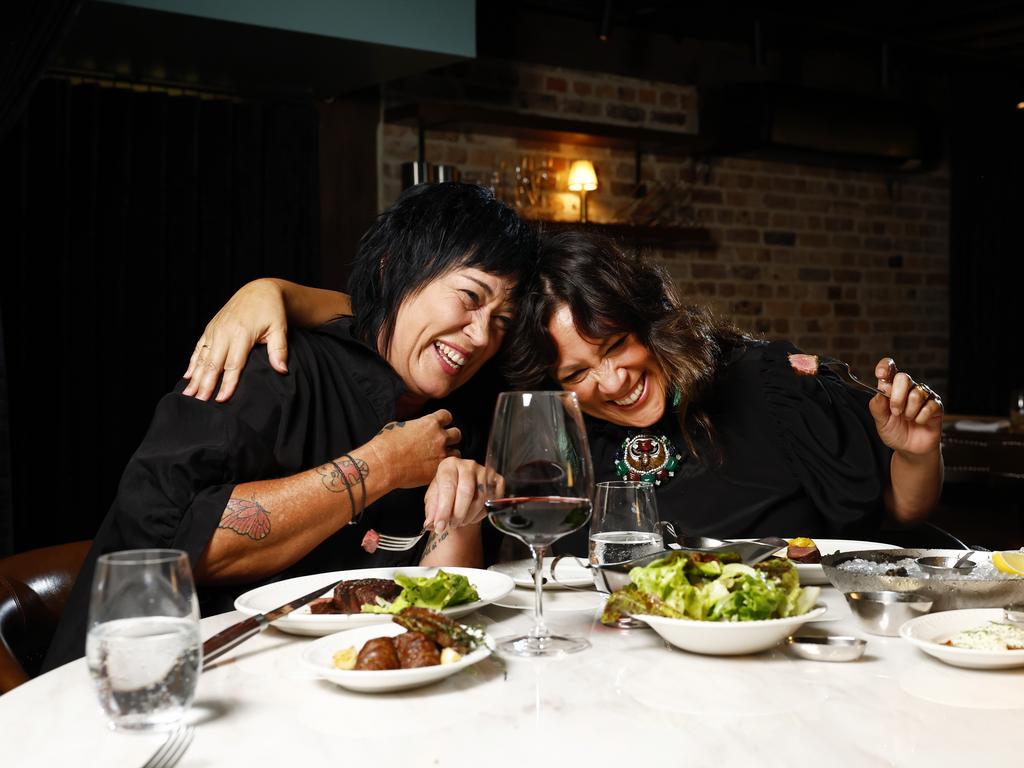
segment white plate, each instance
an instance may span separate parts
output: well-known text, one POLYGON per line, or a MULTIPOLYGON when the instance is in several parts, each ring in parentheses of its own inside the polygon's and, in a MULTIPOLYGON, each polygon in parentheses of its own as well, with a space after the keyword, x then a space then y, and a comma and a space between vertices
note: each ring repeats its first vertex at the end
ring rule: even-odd
POLYGON ((364 692, 383 692, 404 690, 430 684, 454 674, 486 658, 490 653, 491 639, 486 637, 486 643, 454 663, 407 669, 370 671, 366 670, 340 670, 333 666, 333 654, 348 647, 355 647, 358 652, 367 641, 377 637, 396 636, 407 631, 395 623, 389 623, 354 629, 333 634, 310 643, 304 650, 301 657, 305 665, 319 676, 347 689, 364 692))
POLYGON ((828 608, 820 605, 803 615, 778 619, 729 622, 701 621, 645 615, 634 615, 635 619, 645 622, 667 642, 683 650, 710 655, 735 655, 756 653, 770 649, 792 634, 802 625, 823 615, 828 608))
MULTIPOLYGON (((587 611, 600 610, 608 596, 593 590, 580 591, 563 589, 561 590, 545 591, 543 598, 543 610, 545 614, 552 612, 587 611)), ((495 601, 494 605, 513 609, 534 611, 534 594, 533 589, 517 588, 510 593, 495 601)))
POLYGON ((924 615, 905 622, 900 629, 899 635, 926 653, 950 665, 973 669, 1000 669, 1024 666, 1024 650, 989 651, 954 647, 942 644, 958 632, 982 626, 989 622, 1004 620, 1003 610, 998 608, 982 609, 960 609, 924 615))
MULTIPOLYGON (((897 545, 876 542, 852 540, 812 538, 822 556, 834 554, 865 550, 899 549, 897 545)), ((830 584, 820 564, 806 564, 793 562, 799 574, 801 584, 810 585, 830 584)), ((796 537, 784 537, 788 541, 796 537)), ((780 551, 779 556, 784 556, 784 552, 780 551)))
MULTIPOLYGON (((313 590, 319 585, 327 585, 339 579, 392 578, 397 572, 413 577, 434 576, 439 568, 410 566, 331 572, 293 578, 266 585, 244 593, 235 600, 234 607, 241 612, 250 615, 265 613, 313 590)), ((312 636, 321 636, 356 627, 381 624, 391 621, 388 614, 313 614, 307 605, 274 622, 273 626, 289 633, 312 636)), ((464 575, 477 590, 480 600, 444 609, 441 613, 451 618, 457 618, 468 614, 505 596, 516 587, 511 578, 503 574, 480 569, 453 567, 443 567, 446 572, 464 575)))
MULTIPOLYGON (((568 587, 593 587, 593 579, 589 570, 579 564, 571 557, 564 557, 559 563, 556 570, 558 577, 557 582, 552 579, 550 570, 554 557, 545 557, 543 565, 543 577, 547 579, 547 583, 542 586, 546 590, 568 587)), ((518 587, 534 588, 534 580, 530 573, 534 564, 533 559, 525 559, 495 564, 488 569, 509 576, 518 587)))

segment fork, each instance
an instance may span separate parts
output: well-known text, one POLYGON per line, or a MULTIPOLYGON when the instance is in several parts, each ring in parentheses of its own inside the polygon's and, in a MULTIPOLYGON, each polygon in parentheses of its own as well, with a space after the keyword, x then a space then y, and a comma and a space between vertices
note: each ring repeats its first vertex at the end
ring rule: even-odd
POLYGON ((407 551, 416 545, 419 541, 429 530, 424 529, 418 535, 410 537, 402 537, 379 534, 378 549, 386 551, 407 551))
POLYGON ((169 734, 164 742, 141 768, 171 768, 178 763, 190 745, 194 737, 194 726, 186 724, 179 726, 169 734))
POLYGON ((889 394, 860 380, 852 373, 848 364, 835 358, 825 357, 819 357, 819 368, 825 368, 837 374, 847 385, 872 393, 882 395, 889 398, 889 394))

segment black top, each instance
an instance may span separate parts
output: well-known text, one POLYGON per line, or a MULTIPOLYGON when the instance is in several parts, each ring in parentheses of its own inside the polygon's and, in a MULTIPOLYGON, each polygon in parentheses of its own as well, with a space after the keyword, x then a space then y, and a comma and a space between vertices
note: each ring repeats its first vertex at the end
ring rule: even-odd
MULTIPOLYGON (((800 375, 789 364, 788 355, 799 351, 786 342, 754 342, 726 351, 709 395, 700 403, 714 427, 714 445, 705 437, 696 441, 700 460, 687 448, 675 411, 669 406, 659 423, 643 429, 623 427, 588 418, 587 427, 597 481, 616 480, 615 458, 624 440, 641 433, 668 436, 682 457, 679 469, 656 489, 660 518, 674 523, 681 534, 723 537, 788 536, 863 538, 878 530, 883 511, 883 492, 888 483, 891 451, 882 444, 867 405, 870 397, 843 384, 833 373, 823 371, 816 376, 800 375)), ((587 530, 580 531, 563 540, 555 549, 586 556, 587 530)))
MULTIPOLYGON (((289 476, 322 464, 369 441, 394 415, 396 401, 404 391, 403 381, 377 353, 352 336, 350 319, 340 319, 315 330, 290 332, 288 374, 273 371, 263 348, 252 351, 233 398, 223 404, 180 395, 184 382, 159 402, 147 435, 125 469, 117 493, 77 581, 44 665, 45 670, 83 655, 89 597, 96 558, 102 553, 135 548, 177 548, 187 552, 194 567, 215 531, 236 483, 289 476)), ((401 537, 419 534, 424 518, 423 489, 395 489, 366 509, 358 523, 345 526, 290 568, 271 579, 225 587, 199 587, 200 606, 205 616, 232 609, 235 597, 259 584, 299 575, 345 569, 416 564, 424 544, 405 552, 363 551, 361 541, 369 529, 401 537)), ((485 429, 471 430, 475 424, 487 425, 493 403, 478 392, 473 397, 428 404, 424 414, 443 406, 464 417, 455 422, 463 431, 461 449, 465 457, 481 456, 485 429)), ((339 505, 348 506, 347 494, 339 494, 339 505)))

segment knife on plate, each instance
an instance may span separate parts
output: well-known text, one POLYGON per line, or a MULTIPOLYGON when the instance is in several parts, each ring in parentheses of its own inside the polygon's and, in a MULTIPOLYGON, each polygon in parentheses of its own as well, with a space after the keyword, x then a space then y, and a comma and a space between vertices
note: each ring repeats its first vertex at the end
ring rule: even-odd
POLYGON ((203 644, 203 666, 216 659, 262 631, 272 622, 285 616, 331 590, 345 579, 339 579, 270 611, 252 616, 234 624, 206 640, 203 644))

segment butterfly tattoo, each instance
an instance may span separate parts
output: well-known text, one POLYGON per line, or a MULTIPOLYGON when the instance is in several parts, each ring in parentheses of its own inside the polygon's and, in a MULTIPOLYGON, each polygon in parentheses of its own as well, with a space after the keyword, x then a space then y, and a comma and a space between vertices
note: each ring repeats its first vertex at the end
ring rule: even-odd
POLYGON ((257 541, 263 539, 270 533, 271 525, 268 512, 255 500, 250 500, 233 498, 228 501, 226 510, 222 516, 220 523, 218 527, 231 530, 257 541))

